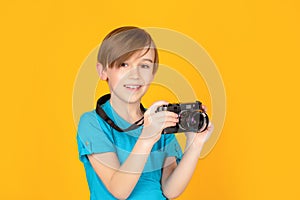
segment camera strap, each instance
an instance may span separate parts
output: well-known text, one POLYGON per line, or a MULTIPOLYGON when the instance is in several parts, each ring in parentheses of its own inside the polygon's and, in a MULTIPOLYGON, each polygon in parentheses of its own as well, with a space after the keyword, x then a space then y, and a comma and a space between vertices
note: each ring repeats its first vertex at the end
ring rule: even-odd
MULTIPOLYGON (((102 108, 101 105, 102 105, 109 100, 111 96, 110 94, 106 94, 98 99, 96 108, 96 112, 102 119, 108 123, 111 127, 120 132, 125 132, 133 130, 139 128, 142 124, 143 126, 144 121, 144 117, 143 117, 137 121, 127 128, 125 129, 123 129, 116 125, 111 118, 110 119, 102 108)), ((144 108, 142 104, 140 104, 140 108, 143 113, 144 113, 146 109, 144 108)))

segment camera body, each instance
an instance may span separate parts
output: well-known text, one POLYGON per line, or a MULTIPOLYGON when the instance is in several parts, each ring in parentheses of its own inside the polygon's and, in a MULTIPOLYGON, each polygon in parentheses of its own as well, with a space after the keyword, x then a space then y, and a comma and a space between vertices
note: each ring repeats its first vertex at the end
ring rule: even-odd
POLYGON ((174 126, 165 128, 162 133, 165 134, 183 132, 202 132, 206 130, 208 126, 209 122, 209 120, 208 116, 204 110, 202 108, 202 103, 199 101, 197 101, 193 103, 177 103, 165 105, 163 105, 157 108, 156 112, 165 111, 170 111, 178 114, 179 118, 179 122, 174 126))

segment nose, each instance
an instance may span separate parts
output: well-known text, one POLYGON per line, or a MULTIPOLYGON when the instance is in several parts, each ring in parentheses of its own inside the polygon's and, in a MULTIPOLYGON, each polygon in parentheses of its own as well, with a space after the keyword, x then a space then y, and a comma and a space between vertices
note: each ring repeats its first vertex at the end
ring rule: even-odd
POLYGON ((133 79, 139 79, 140 78, 140 74, 139 67, 135 66, 133 67, 132 68, 129 73, 129 77, 133 79))

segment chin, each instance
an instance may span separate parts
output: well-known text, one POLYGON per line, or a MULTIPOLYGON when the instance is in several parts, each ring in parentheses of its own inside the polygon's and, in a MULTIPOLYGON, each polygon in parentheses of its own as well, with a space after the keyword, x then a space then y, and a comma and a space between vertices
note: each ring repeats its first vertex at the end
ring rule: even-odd
POLYGON ((128 99, 127 100, 128 103, 131 104, 137 103, 141 101, 142 96, 133 96, 128 99))
POLYGON ((127 97, 128 103, 133 103, 140 102, 142 98, 145 94, 147 90, 144 89, 137 92, 134 92, 128 96, 127 97))

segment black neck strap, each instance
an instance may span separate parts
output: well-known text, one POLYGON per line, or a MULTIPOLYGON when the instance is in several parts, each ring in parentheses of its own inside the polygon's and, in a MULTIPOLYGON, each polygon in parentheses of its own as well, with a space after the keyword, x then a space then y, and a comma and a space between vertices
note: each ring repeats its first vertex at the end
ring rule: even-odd
MULTIPOLYGON (((130 131, 136 129, 142 125, 143 125, 143 117, 127 128, 126 129, 122 129, 113 122, 114 121, 110 119, 102 108, 101 105, 102 105, 109 100, 111 96, 110 94, 106 94, 98 99, 96 109, 96 113, 111 126, 111 127, 120 132, 125 132, 130 131)), ((140 108, 143 113, 145 112, 145 109, 142 104, 140 104, 140 108)))

